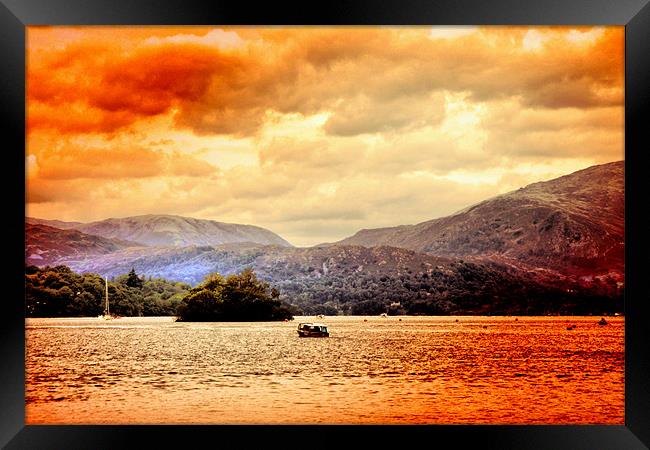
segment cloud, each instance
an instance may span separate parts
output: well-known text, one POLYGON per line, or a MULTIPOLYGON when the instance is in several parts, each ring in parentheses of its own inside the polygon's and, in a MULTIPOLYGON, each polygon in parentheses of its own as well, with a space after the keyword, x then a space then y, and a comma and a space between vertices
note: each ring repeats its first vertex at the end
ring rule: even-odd
POLYGON ((361 134, 385 132, 410 128, 419 128, 429 125, 435 125, 443 120, 445 101, 440 93, 430 95, 409 97, 398 97, 388 101, 380 101, 363 95, 343 101, 333 111, 323 128, 326 133, 341 136, 353 136, 361 134))
POLYGON ((345 140, 330 140, 324 137, 318 138, 314 137, 310 139, 298 138, 273 138, 268 145, 264 146, 259 152, 260 164, 264 167, 272 166, 271 170, 287 171, 287 166, 299 167, 302 171, 310 169, 341 173, 349 166, 350 161, 361 158, 365 149, 362 143, 357 142, 349 146, 350 142, 345 140))
MULTIPOLYGON (((43 49, 28 54, 28 80, 29 128, 50 127, 64 133, 113 132, 143 118, 173 112, 176 125, 201 134, 253 135, 261 129, 268 111, 309 115, 325 112, 333 114, 324 127, 329 133, 347 135, 380 132, 427 123, 428 107, 419 114, 408 106, 441 90, 466 91, 477 101, 519 96, 525 105, 552 108, 622 105, 623 53, 623 28, 608 28, 597 33, 563 28, 542 28, 531 53, 531 30, 488 27, 465 33, 459 39, 431 39, 431 32, 418 28, 271 28, 259 29, 255 38, 243 39, 237 32, 216 29, 201 35, 184 33, 163 37, 140 38, 119 46, 107 38, 69 41, 51 47, 46 57, 43 49), (66 120, 58 117, 62 107, 66 120)), ((431 120, 440 120, 435 112, 431 120)))
POLYGON ((485 148, 488 153, 523 161, 527 159, 570 158, 595 159, 602 162, 624 159, 624 110, 622 106, 593 108, 567 108, 557 109, 528 107, 515 100, 489 103, 489 113, 483 117, 482 124, 487 134, 485 148))
MULTIPOLYGON (((219 29, 213 29, 204 35, 192 34, 175 34, 163 37, 153 36, 144 40, 144 44, 155 45, 159 45, 167 43, 178 44, 184 44, 188 43, 195 44, 200 44, 209 47, 216 47, 222 50, 226 50, 240 48, 245 45, 245 41, 234 31, 226 31, 219 29)), ((187 29, 192 31, 192 28, 187 29)))
MULTIPOLYGON (((92 148, 68 142, 56 148, 49 148, 28 157, 38 164, 38 171, 32 175, 41 179, 52 180, 66 180, 82 178, 91 179, 104 179, 143 178, 165 176, 205 177, 217 174, 219 169, 206 162, 176 151, 169 152, 137 146, 129 146, 119 142, 111 146, 92 148)), ((35 168, 33 163, 26 168, 28 174, 35 168)))
POLYGON ((479 27, 469 26, 436 26, 431 29, 429 36, 432 39, 455 39, 467 36, 477 32, 479 27))
POLYGON ((29 55, 27 92, 28 98, 28 125, 31 130, 42 128, 53 129, 63 133, 109 133, 128 126, 141 119, 166 113, 174 107, 198 101, 219 77, 230 77, 229 72, 237 69, 237 61, 217 48, 189 42, 164 42, 158 45, 141 44, 132 49, 112 48, 110 42, 75 43, 44 57, 41 52, 29 55))

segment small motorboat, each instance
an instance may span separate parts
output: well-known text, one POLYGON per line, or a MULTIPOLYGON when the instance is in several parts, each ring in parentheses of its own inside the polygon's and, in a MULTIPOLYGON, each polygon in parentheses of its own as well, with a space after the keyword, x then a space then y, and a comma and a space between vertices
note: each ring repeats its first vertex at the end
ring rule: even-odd
POLYGON ((602 326, 604 325, 608 325, 608 322, 603 318, 602 317, 598 323, 598 325, 602 326))
POLYGON ((329 337, 329 333, 326 325, 317 323, 299 323, 297 331, 300 337, 329 337))

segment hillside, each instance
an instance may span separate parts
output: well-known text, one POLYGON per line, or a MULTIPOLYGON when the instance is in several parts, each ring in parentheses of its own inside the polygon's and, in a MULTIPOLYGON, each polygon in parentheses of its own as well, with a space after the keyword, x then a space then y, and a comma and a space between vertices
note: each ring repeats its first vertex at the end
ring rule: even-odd
POLYGON ((319 279, 324 276, 363 272, 376 274, 391 273, 399 276, 406 269, 414 270, 422 266, 430 266, 442 261, 448 262, 448 258, 440 258, 397 248, 381 247, 369 249, 360 246, 299 248, 289 248, 278 246, 265 246, 249 244, 227 244, 219 246, 161 247, 140 247, 126 248, 103 255, 82 260, 75 258, 62 258, 58 262, 69 266, 74 270, 80 272, 95 272, 110 276, 114 276, 127 272, 133 267, 140 273, 197 284, 211 271, 217 271, 224 275, 237 273, 247 267, 253 267, 260 277, 272 281, 279 281, 291 278, 319 279))
POLYGON ((144 215, 139 216, 120 218, 112 218, 100 221, 83 224, 75 228, 85 233, 111 238, 115 238, 137 242, 149 246, 162 246, 215 245, 237 242, 251 242, 261 244, 274 244, 284 246, 292 246, 288 242, 276 234, 268 230, 257 226, 226 223, 169 215, 144 215))
POLYGON ((137 245, 131 242, 115 239, 109 239, 97 236, 89 235, 73 229, 64 230, 45 225, 26 223, 25 261, 27 265, 35 265, 40 266, 57 264, 61 260, 65 259, 69 261, 83 260, 100 255, 104 255, 137 245))
POLYGON ((394 246, 446 257, 459 257, 476 256, 515 261, 533 267, 541 267, 571 275, 586 275, 612 272, 622 275, 624 268, 624 163, 620 161, 588 168, 553 180, 535 183, 515 191, 485 201, 447 217, 440 218, 413 225, 364 230, 333 244, 338 245, 360 245, 368 247, 383 245, 394 246))

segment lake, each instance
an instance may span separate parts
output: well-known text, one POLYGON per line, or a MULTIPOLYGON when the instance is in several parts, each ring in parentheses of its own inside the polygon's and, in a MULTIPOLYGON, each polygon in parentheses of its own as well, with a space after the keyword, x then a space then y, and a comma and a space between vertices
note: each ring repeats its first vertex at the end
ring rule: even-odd
POLYGON ((298 317, 292 322, 221 323, 177 323, 166 317, 117 319, 110 321, 93 318, 26 319, 26 424, 522 424, 624 424, 624 317, 608 317, 609 326, 596 325, 600 317, 451 317, 396 316, 383 317, 339 316, 322 318, 298 317), (300 320, 327 323, 330 338, 300 338, 295 331, 300 320), (567 331, 567 323, 577 325, 567 331))

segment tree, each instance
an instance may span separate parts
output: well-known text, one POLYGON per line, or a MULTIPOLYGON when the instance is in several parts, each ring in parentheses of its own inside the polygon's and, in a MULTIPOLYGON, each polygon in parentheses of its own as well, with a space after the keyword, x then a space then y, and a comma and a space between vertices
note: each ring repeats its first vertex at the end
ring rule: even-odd
POLYGON ((130 272, 129 272, 127 276, 126 283, 127 286, 139 289, 143 287, 144 283, 144 281, 138 277, 136 273, 134 268, 132 268, 130 272))
POLYGON ((177 310, 178 320, 187 321, 263 321, 293 319, 290 309, 279 300, 280 292, 264 281, 258 280, 252 269, 245 269, 239 274, 232 275, 226 278, 216 272, 208 275, 202 284, 192 289, 182 300, 177 310))

